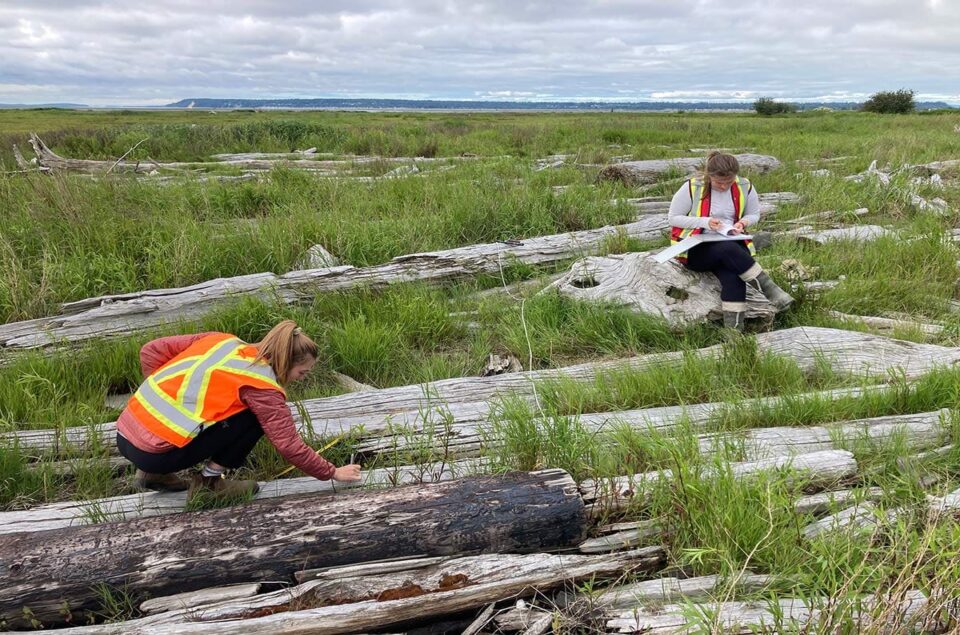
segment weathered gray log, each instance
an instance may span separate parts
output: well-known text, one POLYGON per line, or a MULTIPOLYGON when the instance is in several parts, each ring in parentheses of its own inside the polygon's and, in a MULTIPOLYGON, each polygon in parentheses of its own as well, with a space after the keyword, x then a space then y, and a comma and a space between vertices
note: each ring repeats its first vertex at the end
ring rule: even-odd
MULTIPOLYGON (((911 513, 910 509, 903 507, 882 509, 870 501, 865 501, 809 524, 803 530, 803 535, 808 539, 813 539, 839 532, 847 532, 855 535, 860 534, 865 535, 870 534, 878 529, 891 524, 911 513)), ((960 511, 960 489, 942 497, 928 496, 926 500, 926 510, 933 520, 960 511)))
POLYGON ((948 438, 950 410, 946 408, 937 411, 913 414, 878 417, 813 426, 795 426, 752 429, 733 434, 727 433, 703 435, 700 440, 701 451, 706 454, 715 447, 722 447, 732 441, 742 445, 745 458, 751 460, 808 453, 824 450, 842 449, 862 443, 883 443, 896 438, 902 439, 908 448, 919 449, 935 447, 948 438))
MULTIPOLYGON (((70 501, 40 505, 27 510, 0 512, 0 535, 15 533, 58 529, 179 513, 184 510, 188 498, 185 492, 167 493, 147 492, 83 501, 70 501)), ((363 487, 386 487, 441 482, 484 472, 484 461, 471 459, 464 461, 399 466, 362 472, 360 481, 337 483, 306 477, 261 482, 255 500, 261 500, 307 494, 333 494, 363 487)))
MULTIPOLYGON (((561 295, 583 301, 608 302, 626 306, 637 311, 658 316, 677 327, 704 320, 719 320, 722 316, 719 281, 713 275, 694 272, 674 261, 660 263, 652 258, 661 250, 610 255, 605 257, 587 257, 575 262, 568 273, 550 285, 547 289, 554 289, 561 295)), ((761 293, 747 286, 747 318, 771 322, 778 311, 761 293)))
POLYGON ((880 499, 884 493, 881 487, 870 487, 829 491, 808 495, 797 500, 794 505, 795 512, 799 514, 809 514, 818 515, 826 513, 833 509, 861 501, 869 501, 874 502, 880 499))
MULTIPOLYGON (((745 572, 738 576, 729 578, 713 575, 682 579, 673 577, 666 577, 628 584, 611 586, 604 590, 591 593, 588 599, 584 594, 565 593, 558 603, 562 608, 581 598, 592 607, 612 617, 618 612, 638 606, 651 606, 680 600, 691 601, 707 600, 724 591, 734 590, 739 593, 760 591, 777 581, 777 577, 745 572)), ((505 631, 523 630, 530 621, 531 613, 538 613, 540 609, 527 605, 505 611, 497 616, 496 624, 505 631)))
POLYGON ((330 568, 328 577, 309 581, 290 588, 249 598, 224 601, 205 605, 189 610, 176 609, 162 615, 155 615, 118 624, 107 624, 62 630, 65 635, 125 635, 129 633, 151 632, 160 625, 171 625, 165 632, 177 633, 173 625, 189 622, 212 623, 208 632, 216 633, 220 623, 227 620, 242 620, 269 613, 332 603, 343 604, 372 601, 389 602, 478 585, 509 581, 518 576, 527 576, 550 573, 557 580, 542 584, 539 588, 509 593, 508 596, 527 595, 570 581, 566 572, 571 567, 581 567, 585 571, 592 570, 598 579, 617 578, 628 572, 642 572, 657 568, 663 562, 665 555, 661 546, 612 556, 592 557, 537 553, 524 555, 508 553, 449 558, 420 558, 407 563, 424 562, 422 566, 411 566, 399 572, 375 571, 375 564, 389 565, 393 563, 372 563, 364 569, 353 566, 330 568))
POLYGON ((150 599, 141 603, 140 609, 143 614, 150 615, 195 608, 199 606, 219 603, 253 597, 259 593, 261 587, 261 583, 245 583, 220 587, 200 589, 184 593, 150 599))
POLYGON ((931 324, 914 321, 902 320, 871 316, 851 315, 836 311, 827 311, 829 316, 839 319, 862 323, 867 326, 884 334, 891 334, 898 330, 916 330, 928 336, 938 336, 944 332, 945 326, 938 324, 931 324))
MULTIPOLYGON (((612 199, 611 204, 623 203, 629 205, 640 215, 649 214, 664 214, 668 212, 670 207, 670 199, 666 197, 644 197, 640 198, 612 199)), ((759 193, 761 218, 766 219, 775 214, 782 203, 796 203, 801 200, 800 196, 792 192, 759 193)))
MULTIPOLYGON (((485 420, 490 411, 489 404, 481 403, 505 395, 532 396, 537 381, 560 379, 587 382, 612 371, 638 371, 663 365, 681 363, 685 355, 682 351, 638 356, 630 359, 588 363, 564 368, 506 374, 483 378, 460 378, 300 402, 316 433, 322 435, 338 435, 362 424, 370 435, 379 434, 393 426, 409 425, 426 420, 435 422, 449 411, 456 411, 458 422, 470 417, 475 421, 485 420)), ((891 339, 871 334, 817 327, 797 327, 755 335, 759 352, 789 357, 804 371, 812 371, 825 361, 836 373, 884 377, 896 369, 910 380, 938 367, 949 367, 960 361, 960 349, 891 339)), ((16 435, 20 447, 50 447, 51 431, 25 431, 16 435)), ((74 428, 62 433, 71 442, 84 443, 91 432, 89 428, 74 428)), ((720 346, 694 350, 693 355, 699 357, 714 357, 722 351, 720 346)), ((115 428, 105 424, 95 427, 94 434, 115 434, 115 428)))
POLYGON ((943 458, 948 456, 954 451, 956 446, 951 444, 936 448, 928 451, 922 452, 916 454, 898 458, 897 462, 900 469, 905 470, 916 464, 933 459, 943 458))
MULTIPOLYGON (((833 450, 816 452, 788 457, 781 456, 768 459, 730 464, 729 468, 732 475, 739 478, 745 478, 765 472, 784 471, 789 482, 799 482, 812 487, 830 487, 857 474, 857 464, 851 452, 833 450)), ((631 504, 646 504, 655 486, 673 479, 672 469, 596 480, 590 479, 579 484, 584 501, 597 504, 603 509, 615 509, 631 504)), ((703 474, 710 478, 714 472, 714 468, 704 468, 703 474)))
POLYGON ((213 162, 158 162, 151 160, 141 161, 72 159, 63 157, 55 153, 35 134, 31 133, 30 143, 36 154, 40 166, 53 170, 85 173, 90 174, 107 174, 111 172, 120 172, 144 174, 159 170, 183 170, 213 168, 228 166, 254 170, 268 170, 278 166, 283 166, 309 170, 326 170, 344 168, 373 163, 407 163, 413 160, 420 162, 442 162, 467 160, 468 157, 407 158, 403 157, 356 157, 340 160, 323 160, 316 158, 303 158, 312 155, 300 153, 292 153, 285 156, 269 157, 216 155, 217 160, 213 162))
POLYGON ((280 276, 268 272, 213 280, 186 287, 97 297, 64 304, 61 315, 0 326, 0 349, 22 350, 83 342, 93 338, 126 335, 168 324, 195 321, 244 297, 289 303, 300 302, 326 292, 360 288, 379 288, 399 283, 415 281, 437 283, 499 271, 515 263, 542 265, 554 263, 596 250, 612 236, 659 237, 666 225, 666 218, 649 217, 635 223, 529 239, 518 245, 493 243, 419 254, 400 256, 385 264, 363 268, 344 266, 290 272, 280 276))
POLYGON ((664 529, 660 521, 652 519, 646 521, 642 521, 638 527, 586 540, 579 545, 578 549, 581 553, 588 554, 606 553, 631 548, 644 547, 660 540, 664 533, 664 529))
POLYGON ((540 472, 469 478, 453 482, 365 492, 346 497, 300 497, 258 502, 226 509, 126 521, 107 525, 8 535, 0 538, 0 615, 14 625, 22 622, 26 606, 39 621, 62 622, 64 602, 74 612, 96 607, 96 582, 123 586, 128 592, 167 595, 217 584, 293 579, 295 570, 317 566, 354 563, 394 557, 482 552, 531 552, 575 545, 584 539, 586 520, 584 504, 571 477, 560 469, 540 472))
POLYGON ((843 240, 859 242, 867 242, 886 237, 897 238, 897 233, 884 227, 875 225, 859 225, 832 229, 818 230, 812 227, 802 227, 778 234, 780 236, 809 241, 821 244, 843 240))
MULTIPOLYGON (((465 378, 442 380, 421 385, 392 388, 368 393, 310 400, 300 402, 315 432, 322 435, 337 435, 363 424, 366 431, 374 436, 393 426, 408 426, 420 422, 437 421, 439 416, 446 420, 448 413, 456 411, 455 421, 478 421, 486 419, 490 411, 489 400, 503 395, 532 396, 535 382, 560 378, 586 382, 611 371, 638 371, 664 364, 677 364, 685 358, 682 352, 672 352, 640 356, 631 359, 589 363, 563 368, 501 375, 484 378, 465 378)), ((895 369, 901 369, 907 378, 914 378, 939 366, 950 366, 960 359, 960 349, 894 340, 870 334, 814 327, 798 327, 756 335, 759 351, 792 358, 804 372, 814 370, 821 361, 828 362, 837 373, 884 375, 895 369)), ((9 444, 15 439, 20 448, 44 449, 66 444, 84 444, 92 435, 110 445, 116 428, 111 423, 58 431, 40 430, 1 435, 9 444)), ((722 349, 715 346, 694 351, 695 356, 709 357, 717 355, 722 349)), ((293 414, 299 420, 299 411, 293 414)))
MULTIPOLYGON (((599 173, 599 179, 619 181, 628 186, 633 186, 654 183, 663 175, 669 172, 680 171, 692 174, 701 169, 704 161, 703 157, 656 160, 633 161, 614 164, 606 167, 599 173)), ((735 155, 743 171, 748 172, 765 173, 780 167, 780 161, 771 156, 752 154, 735 155)))
POLYGON ((692 607, 698 610, 699 618, 691 618, 691 608, 688 604, 676 604, 649 608, 639 605, 607 621, 607 628, 620 633, 642 633, 646 635, 660 635, 695 632, 726 633, 775 632, 833 632, 831 625, 838 616, 849 615, 863 632, 896 633, 912 632, 912 627, 920 620, 927 604, 927 597, 921 591, 908 591, 893 597, 830 598, 780 599, 776 601, 777 608, 773 609, 768 601, 706 603, 692 607), (880 615, 874 620, 873 613, 880 615))

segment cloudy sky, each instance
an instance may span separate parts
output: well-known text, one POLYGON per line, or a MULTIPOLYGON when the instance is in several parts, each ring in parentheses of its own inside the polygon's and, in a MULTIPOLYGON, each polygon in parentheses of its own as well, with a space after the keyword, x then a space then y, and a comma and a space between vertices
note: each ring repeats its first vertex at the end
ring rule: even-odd
POLYGON ((788 99, 860 100, 878 90, 914 89, 920 99, 960 102, 960 0, 514 0, 153 0, 147 3, 111 0, 0 0, 0 103, 78 102, 94 105, 158 105, 190 97, 277 98, 300 97, 370 97, 556 100, 580 99, 641 100, 753 99, 760 95, 788 99))

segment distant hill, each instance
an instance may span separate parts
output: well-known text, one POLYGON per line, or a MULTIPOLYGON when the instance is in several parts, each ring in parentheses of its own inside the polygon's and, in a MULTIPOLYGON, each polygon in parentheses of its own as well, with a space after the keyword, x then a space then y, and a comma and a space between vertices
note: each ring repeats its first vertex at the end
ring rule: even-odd
MULTIPOLYGON (((235 99, 196 98, 182 100, 165 106, 171 108, 221 109, 343 109, 376 110, 555 110, 586 111, 648 111, 671 110, 719 110, 724 111, 753 110, 752 103, 736 102, 684 102, 674 101, 652 102, 580 102, 558 101, 543 102, 511 101, 410 100, 404 99, 344 99, 340 98, 306 99, 235 99)), ((852 110, 859 106, 860 102, 809 102, 797 104, 800 109, 807 110, 823 107, 839 110, 852 110)), ((952 108, 949 104, 942 102, 918 102, 917 109, 952 108)))
POLYGON ((32 104, 8 104, 0 103, 0 109, 78 109, 89 108, 89 105, 74 103, 54 103, 32 104))

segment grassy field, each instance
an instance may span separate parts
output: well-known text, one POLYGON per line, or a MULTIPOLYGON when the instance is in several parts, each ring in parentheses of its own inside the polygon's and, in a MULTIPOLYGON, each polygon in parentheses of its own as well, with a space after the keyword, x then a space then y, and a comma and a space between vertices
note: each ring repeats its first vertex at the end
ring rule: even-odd
MULTIPOLYGON (((879 224, 898 231, 898 239, 813 246, 782 240, 760 253, 760 263, 786 285, 780 264, 791 259, 840 285, 816 295, 797 288, 799 304, 774 327, 808 325, 863 329, 828 313, 908 317, 945 326, 940 336, 902 327, 896 337, 951 346, 960 344, 958 249, 948 237, 960 219, 960 170, 944 173, 946 188, 914 183, 906 172, 895 175, 891 187, 843 180, 875 161, 895 167, 960 157, 960 114, 938 113, 901 116, 812 112, 780 117, 692 113, 648 114, 233 112, 88 112, 0 111, 0 323, 58 314, 60 303, 105 294, 188 285, 218 277, 293 270, 311 245, 321 244, 347 264, 366 267, 408 253, 585 229, 632 221, 634 209, 615 200, 639 195, 623 185, 596 181, 600 166, 620 156, 638 159, 703 155, 691 148, 717 147, 777 156, 784 167, 752 178, 760 192, 793 191, 803 200, 781 207, 773 225, 829 209, 858 224, 879 224), (114 160, 135 146, 128 159, 203 162, 213 153, 285 152, 312 147, 335 156, 462 157, 450 170, 425 162, 418 177, 366 180, 332 179, 280 167, 253 182, 200 182, 188 172, 163 183, 116 174, 108 178, 14 173, 13 143, 27 154, 29 132, 36 132, 62 157, 114 160), (946 200, 951 212, 919 209, 908 193, 946 200), (535 160, 556 154, 570 155, 562 167, 536 171, 535 160)), ((863 397, 830 401, 799 397, 763 412, 736 406, 745 399, 864 385, 864 380, 822 368, 806 373, 792 361, 759 353, 749 338, 732 343, 716 324, 670 329, 664 321, 614 306, 583 304, 552 294, 477 292, 567 269, 566 263, 551 269, 520 267, 442 287, 409 284, 378 292, 366 290, 321 295, 308 304, 287 307, 249 299, 202 322, 46 354, 7 355, 0 370, 0 431, 92 425, 117 418, 103 398, 131 391, 141 382, 137 351, 156 335, 198 329, 225 330, 254 342, 281 318, 294 318, 320 345, 322 356, 313 375, 290 393, 293 400, 339 394, 334 371, 380 388, 479 374, 491 352, 516 355, 526 370, 725 344, 718 360, 607 374, 593 383, 544 382, 536 406, 510 398, 498 403, 489 426, 503 442, 485 448, 493 469, 564 468, 579 479, 670 469, 676 478, 651 492, 651 504, 610 520, 657 519, 666 529, 671 569, 690 575, 752 571, 777 575, 780 581, 766 596, 853 595, 915 587, 935 595, 960 586, 960 525, 954 519, 935 522, 920 511, 924 497, 960 487, 960 372, 947 368, 910 383, 893 375, 889 389, 863 397), (882 487, 881 508, 907 508, 904 519, 867 537, 847 535, 810 543, 799 532, 811 518, 795 514, 793 502, 805 492, 782 474, 747 480, 732 477, 727 464, 742 457, 744 447, 731 444, 701 454, 694 429, 645 434, 624 426, 594 434, 579 424, 579 414, 720 401, 731 407, 711 419, 706 430, 724 432, 950 409, 953 452, 904 468, 896 459, 909 451, 901 441, 853 446, 865 486, 882 487)), ((0 449, 0 507, 20 510, 51 501, 94 498, 128 492, 125 477, 116 478, 107 464, 108 447, 35 457, 11 444, 0 449), (74 476, 57 475, 52 460, 74 461, 74 476)), ((243 474, 270 480, 285 464, 264 442, 243 474)), ((446 459, 442 451, 415 448, 365 461, 365 467, 446 459)), ((346 462, 358 442, 348 438, 327 453, 334 462, 346 462)), ((380 176, 396 166, 385 162, 366 165, 352 175, 380 176)), ((850 616, 837 609, 832 632, 851 632, 850 616)), ((671 196, 677 183, 665 182, 642 194, 671 196)), ((614 240, 610 252, 651 247, 614 240)))

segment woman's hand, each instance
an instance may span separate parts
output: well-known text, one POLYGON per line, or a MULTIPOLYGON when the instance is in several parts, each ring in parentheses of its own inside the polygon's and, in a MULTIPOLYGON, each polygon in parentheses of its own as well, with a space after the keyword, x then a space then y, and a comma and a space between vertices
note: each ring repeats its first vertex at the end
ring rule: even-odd
POLYGON ((359 481, 361 477, 360 470, 360 465, 354 464, 350 464, 335 469, 333 480, 343 482, 359 481))
POLYGON ((719 219, 714 218, 710 218, 708 222, 708 225, 709 229, 714 230, 718 230, 721 225, 721 223, 719 219))
POLYGON ((733 229, 730 233, 734 235, 740 234, 744 233, 746 226, 743 221, 739 221, 733 225, 733 229))

